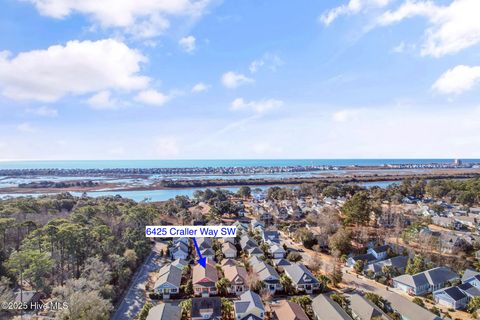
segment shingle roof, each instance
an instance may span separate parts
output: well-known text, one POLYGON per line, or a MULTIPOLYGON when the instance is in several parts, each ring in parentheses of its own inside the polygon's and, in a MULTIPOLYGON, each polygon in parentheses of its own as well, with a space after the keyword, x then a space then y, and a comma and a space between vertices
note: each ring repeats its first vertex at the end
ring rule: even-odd
POLYGON ((161 304, 155 306, 150 309, 147 317, 146 320, 180 320, 181 316, 180 308, 177 306, 170 304, 165 303, 161 303, 161 304))
POLYGON ((207 298, 192 298, 192 303, 191 316, 195 318, 200 318, 201 316, 201 310, 212 309, 212 312, 213 310, 212 317, 220 318, 221 314, 221 298, 219 297, 209 297, 207 298))
POLYGON ((323 294, 320 294, 312 300, 312 308, 318 320, 351 320, 352 318, 335 302, 327 296, 323 294))
POLYGON ((391 320, 391 318, 386 315, 383 311, 370 301, 358 294, 350 295, 350 306, 353 313, 361 320, 369 320, 373 318, 379 318, 387 320, 391 320))
POLYGON ((197 283, 203 279, 206 278, 214 282, 218 281, 218 276, 216 268, 212 263, 210 260, 207 260, 206 266, 204 269, 201 265, 197 264, 196 264, 193 269, 193 283, 197 283))
POLYGON ((445 289, 442 291, 453 299, 453 300, 458 301, 463 299, 467 297, 466 296, 458 287, 450 287, 445 289))
POLYGON ((290 301, 284 300, 277 306, 272 305, 272 308, 278 320, 310 320, 300 305, 290 301))
POLYGON ((317 283, 318 281, 310 271, 302 264, 290 264, 292 265, 287 265, 283 267, 285 272, 288 277, 290 277, 293 282, 297 284, 306 282, 305 279, 308 278, 312 280, 307 282, 309 283, 317 283))
POLYGON ((389 301, 393 309, 400 313, 403 317, 408 319, 423 320, 438 320, 442 319, 429 311, 410 301, 396 293, 389 292, 385 298, 389 301))
POLYGON ((249 302, 249 305, 253 307, 254 306, 262 310, 264 310, 264 307, 260 296, 256 293, 250 290, 247 291, 240 295, 240 301, 244 301, 249 302))
POLYGON ((474 270, 470 269, 466 269, 462 277, 461 281, 464 282, 472 278, 477 275, 480 275, 480 272, 478 272, 474 270))
POLYGON ((155 288, 162 285, 162 284, 169 283, 173 285, 173 286, 180 287, 182 275, 182 271, 178 268, 174 266, 170 265, 166 265, 161 269, 159 273, 159 277, 155 283, 155 288))
POLYGON ((222 269, 226 278, 231 282, 238 276, 244 281, 248 280, 247 279, 247 272, 245 268, 237 266, 223 266, 222 269))

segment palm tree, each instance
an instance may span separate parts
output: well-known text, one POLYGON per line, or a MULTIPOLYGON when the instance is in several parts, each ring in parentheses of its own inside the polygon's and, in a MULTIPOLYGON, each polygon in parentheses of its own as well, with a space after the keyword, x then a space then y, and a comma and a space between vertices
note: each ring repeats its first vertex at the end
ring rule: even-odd
POLYGON ((179 305, 181 309, 182 315, 182 320, 186 320, 190 319, 190 313, 192 306, 192 300, 190 299, 186 299, 186 300, 181 301, 179 305))
POLYGON ((230 282, 227 278, 223 277, 217 281, 215 285, 219 295, 226 295, 230 286, 230 282))
POLYGON ((294 293, 295 289, 290 278, 284 274, 280 276, 280 284, 283 286, 284 290, 287 294, 291 294, 294 293))
POLYGON ((233 310, 234 310, 233 306, 233 302, 229 300, 226 298, 221 298, 222 314, 222 319, 228 320, 232 320, 234 319, 233 314, 233 310))

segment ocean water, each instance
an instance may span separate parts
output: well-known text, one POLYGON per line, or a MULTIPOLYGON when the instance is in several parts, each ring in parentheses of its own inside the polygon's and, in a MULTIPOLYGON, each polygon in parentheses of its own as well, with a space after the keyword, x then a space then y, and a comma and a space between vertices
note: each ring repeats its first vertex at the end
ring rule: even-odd
MULTIPOLYGON (((445 164, 452 163, 454 159, 272 159, 250 160, 242 159, 244 160, 82 160, 60 161, 0 161, 0 169, 43 169, 47 168, 66 169, 95 169, 118 168, 178 168, 211 167, 249 167, 262 166, 266 167, 279 166, 308 166, 313 165, 346 166, 357 165, 362 166, 392 164, 427 164, 434 163, 445 164)), ((461 159, 465 163, 480 163, 480 159, 461 159)))

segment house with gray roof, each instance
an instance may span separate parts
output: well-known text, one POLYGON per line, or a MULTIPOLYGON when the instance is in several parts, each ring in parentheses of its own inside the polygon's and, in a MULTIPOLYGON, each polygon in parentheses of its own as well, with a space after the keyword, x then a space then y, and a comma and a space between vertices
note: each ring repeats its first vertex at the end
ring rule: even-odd
POLYGON ((226 259, 227 258, 236 258, 237 254, 237 250, 234 244, 230 242, 224 242, 222 245, 222 252, 226 259))
POLYGON ((178 268, 170 264, 161 268, 159 272, 157 281, 155 283, 154 288, 155 292, 163 296, 164 299, 169 299, 172 294, 178 294, 180 290, 181 281, 182 277, 182 271, 178 268))
POLYGON ((350 268, 353 268, 356 262, 361 260, 362 262, 363 260, 364 264, 368 264, 373 263, 378 261, 374 255, 372 254, 366 253, 368 254, 365 254, 354 256, 349 257, 346 262, 346 266, 350 268))
POLYGON ((468 296, 461 290, 457 287, 450 287, 442 289, 433 292, 434 301, 438 304, 443 306, 457 310, 458 309, 464 309, 468 302, 468 296))
POLYGON ((181 318, 181 311, 179 307, 171 304, 169 303, 160 303, 150 309, 147 317, 146 320, 180 320, 181 318))
POLYGON ((387 258, 388 254, 388 249, 389 251, 390 247, 389 245, 381 245, 383 246, 378 246, 370 248, 367 250, 367 254, 370 254, 374 256, 377 261, 379 261, 387 258))
POLYGON ((273 258, 276 259, 280 259, 285 257, 286 252, 284 248, 280 245, 275 243, 269 243, 270 247, 269 246, 269 251, 273 258))
POLYGON ((250 256, 254 256, 261 257, 264 255, 264 252, 257 246, 253 247, 250 248, 246 250, 250 256))
POLYGON ((280 277, 276 270, 270 265, 260 260, 256 257, 252 257, 250 261, 252 268, 257 275, 258 279, 263 283, 265 289, 269 292, 273 294, 277 291, 284 289, 280 283, 280 277))
POLYGON ((385 260, 369 264, 365 266, 364 273, 368 275, 368 274, 373 272, 373 276, 379 276, 383 275, 382 267, 387 266, 393 269, 399 274, 404 274, 408 261, 408 256, 397 256, 392 258, 385 260))
POLYGON ((242 235, 242 236, 240 239, 240 245, 242 249, 242 250, 246 251, 251 248, 253 247, 257 247, 258 245, 258 243, 252 238, 247 235, 242 235))
POLYGON ((220 297, 204 297, 200 298, 192 298, 191 317, 192 320, 202 320, 206 319, 217 320, 221 320, 222 316, 222 312, 221 299, 220 297))
POLYGON ((280 235, 278 231, 274 230, 264 230, 262 234, 262 238, 264 242, 272 242, 278 244, 280 243, 280 235))
POLYGON ((316 320, 352 320, 352 318, 334 301, 325 294, 320 294, 312 300, 312 307, 314 315, 316 320))
POLYGON ((464 283, 468 281, 468 280, 478 275, 480 275, 480 272, 478 272, 474 270, 470 269, 466 269, 464 272, 463 277, 462 275, 461 282, 464 283))
POLYGON ((410 295, 423 295, 443 288, 450 282, 459 280, 459 276, 448 268, 444 267, 438 267, 412 275, 403 275, 393 278, 393 287, 401 290, 410 295))
POLYGON ((185 269, 189 264, 188 261, 181 259, 177 259, 173 261, 172 260, 171 265, 176 267, 180 269, 181 270, 185 269))
POLYGON ((392 309, 400 314, 403 320, 442 320, 440 317, 424 308, 414 303, 398 294, 393 292, 389 292, 384 298, 389 302, 392 309))
POLYGON ((183 242, 179 241, 177 242, 172 244, 172 245, 169 249, 169 253, 172 260, 180 259, 187 260, 189 253, 189 247, 183 242))
POLYGON ((320 284, 318 280, 314 276, 303 264, 294 264, 290 265, 284 266, 284 271, 286 276, 290 278, 297 291, 302 291, 307 293, 311 293, 315 290, 317 290, 320 288, 320 284))
POLYGON ((358 320, 369 320, 373 319, 380 320, 393 320, 388 315, 383 312, 380 308, 364 297, 358 294, 354 294, 349 296, 350 303, 350 307, 352 314, 353 319, 358 320))
POLYGON ((237 320, 258 319, 264 319, 265 309, 260 296, 256 293, 249 290, 240 295, 240 300, 234 302, 234 306, 235 316, 237 320))

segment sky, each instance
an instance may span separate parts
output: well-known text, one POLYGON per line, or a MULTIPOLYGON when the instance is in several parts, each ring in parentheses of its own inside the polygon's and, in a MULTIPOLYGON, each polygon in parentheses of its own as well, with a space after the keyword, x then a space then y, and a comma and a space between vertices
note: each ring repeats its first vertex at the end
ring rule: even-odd
POLYGON ((0 0, 0 160, 147 159, 402 158, 478 158, 480 147, 480 5, 479 0, 325 0, 319 1, 253 0, 0 0))

